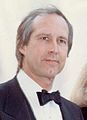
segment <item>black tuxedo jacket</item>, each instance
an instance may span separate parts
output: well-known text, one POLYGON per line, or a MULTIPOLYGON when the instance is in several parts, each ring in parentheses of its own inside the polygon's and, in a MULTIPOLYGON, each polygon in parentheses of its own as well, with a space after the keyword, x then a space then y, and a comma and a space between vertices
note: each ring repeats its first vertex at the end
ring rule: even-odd
POLYGON ((84 120, 87 120, 87 107, 81 107, 81 110, 83 114, 84 120))
MULTIPOLYGON (((16 76, 15 78, 7 82, 0 85, 0 120, 36 120, 35 116, 34 115, 31 107, 22 91, 16 79, 16 76)), ((61 103, 62 101, 61 110, 63 116, 63 120, 83 120, 82 114, 78 106, 74 104, 62 97, 61 98, 61 103)))

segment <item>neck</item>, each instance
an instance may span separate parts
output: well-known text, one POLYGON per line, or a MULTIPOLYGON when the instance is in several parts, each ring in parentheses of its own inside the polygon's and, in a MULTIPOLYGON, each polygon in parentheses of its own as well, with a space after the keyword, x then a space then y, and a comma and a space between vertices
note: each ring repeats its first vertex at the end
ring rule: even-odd
POLYGON ((45 77, 39 76, 37 76, 28 71, 27 73, 27 71, 23 69, 23 70, 32 80, 36 82, 39 86, 48 91, 52 89, 53 82, 54 78, 45 77))

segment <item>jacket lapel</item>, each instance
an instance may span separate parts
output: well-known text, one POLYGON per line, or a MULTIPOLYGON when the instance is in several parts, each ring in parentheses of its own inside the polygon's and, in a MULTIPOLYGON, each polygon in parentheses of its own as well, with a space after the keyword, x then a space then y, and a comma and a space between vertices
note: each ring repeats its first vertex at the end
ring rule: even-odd
MULTIPOLYGON (((72 103, 71 103, 67 100, 65 98, 61 97, 61 107, 60 108, 62 113, 63 119, 64 120, 78 120, 76 119, 80 120, 79 115, 80 111, 79 113, 75 110, 77 109, 73 109, 74 107, 74 103, 72 108, 72 103), (76 116, 77 116, 77 117, 76 118, 76 116)), ((75 104, 75 106, 76 106, 76 105, 75 104)))
POLYGON ((5 113, 7 113, 9 115, 14 117, 15 119, 16 120, 35 120, 35 118, 33 114, 32 110, 23 93, 21 90, 17 81, 16 78, 15 79, 9 82, 8 86, 9 90, 8 88, 8 93, 6 101, 5 110, 4 109, 5 113))
POLYGON ((71 114, 63 103, 62 103, 61 107, 60 107, 63 119, 64 120, 75 120, 70 116, 71 114))

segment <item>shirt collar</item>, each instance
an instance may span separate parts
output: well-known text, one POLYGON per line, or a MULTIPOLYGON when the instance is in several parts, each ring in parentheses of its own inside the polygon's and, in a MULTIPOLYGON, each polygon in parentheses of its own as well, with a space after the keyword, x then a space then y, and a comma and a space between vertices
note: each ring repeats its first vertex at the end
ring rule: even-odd
POLYGON ((31 91, 38 92, 36 91, 41 91, 43 89, 33 80, 21 69, 18 74, 17 77, 19 83, 23 83, 23 85, 24 87, 29 89, 31 91))
POLYGON ((39 104, 38 98, 36 92, 40 91, 43 89, 34 81, 21 69, 17 75, 17 79, 21 89, 23 92, 25 96, 31 105, 32 106, 34 106, 34 108, 38 108, 36 107, 40 105, 39 104))

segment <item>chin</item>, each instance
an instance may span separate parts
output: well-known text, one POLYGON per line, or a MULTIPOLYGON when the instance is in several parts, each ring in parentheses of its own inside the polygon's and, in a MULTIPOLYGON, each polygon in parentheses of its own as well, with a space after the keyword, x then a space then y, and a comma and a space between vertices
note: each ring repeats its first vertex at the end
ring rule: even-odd
POLYGON ((54 79, 55 77, 58 73, 50 73, 52 74, 48 74, 48 78, 54 79))

